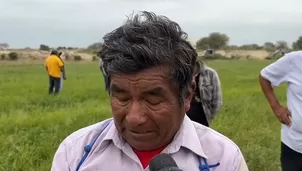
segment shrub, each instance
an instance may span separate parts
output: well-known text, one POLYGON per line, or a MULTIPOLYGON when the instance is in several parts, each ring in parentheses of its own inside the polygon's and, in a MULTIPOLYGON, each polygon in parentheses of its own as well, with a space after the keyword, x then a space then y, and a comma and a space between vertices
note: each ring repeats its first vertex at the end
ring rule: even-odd
POLYGON ((226 60, 230 58, 228 58, 220 54, 207 54, 203 56, 203 59, 209 60, 222 59, 226 60))
POLYGON ((10 52, 8 55, 9 59, 12 60, 17 60, 19 57, 18 53, 14 52, 10 52))
POLYGON ((37 60, 39 58, 35 56, 29 56, 29 58, 33 60, 37 60))
POLYGON ((96 55, 95 57, 94 55, 92 58, 92 61, 96 61, 97 59, 96 55))
POLYGON ((74 58, 75 62, 76 61, 82 60, 82 57, 79 55, 75 55, 74 58))
POLYGON ((239 60, 241 57, 237 55, 233 55, 232 54, 231 59, 235 60, 239 60))
POLYGON ((50 50, 49 46, 42 44, 41 44, 39 49, 43 51, 49 51, 50 50))
POLYGON ((267 60, 276 60, 282 57, 282 55, 270 55, 264 58, 267 60))
POLYGON ((0 56, 0 60, 5 60, 6 58, 6 54, 1 54, 0 56))

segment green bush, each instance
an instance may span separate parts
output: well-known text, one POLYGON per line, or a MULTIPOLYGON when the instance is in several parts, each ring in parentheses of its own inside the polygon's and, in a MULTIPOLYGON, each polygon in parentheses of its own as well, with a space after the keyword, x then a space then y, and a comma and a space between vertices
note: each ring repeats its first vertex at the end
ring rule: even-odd
POLYGON ((12 60, 16 60, 20 57, 19 56, 17 52, 10 52, 8 55, 9 59, 12 60))
POLYGON ((272 60, 270 59, 276 60, 282 57, 283 55, 278 54, 276 55, 268 56, 264 59, 268 60, 272 60))
POLYGON ((75 61, 79 61, 83 59, 82 58, 80 55, 75 55, 74 58, 75 61))
POLYGON ((6 54, 1 54, 0 56, 0 60, 5 60, 6 58, 6 54))
POLYGON ((226 60, 230 59, 228 58, 227 57, 220 54, 207 54, 203 56, 203 59, 210 60, 217 60, 218 59, 226 60))

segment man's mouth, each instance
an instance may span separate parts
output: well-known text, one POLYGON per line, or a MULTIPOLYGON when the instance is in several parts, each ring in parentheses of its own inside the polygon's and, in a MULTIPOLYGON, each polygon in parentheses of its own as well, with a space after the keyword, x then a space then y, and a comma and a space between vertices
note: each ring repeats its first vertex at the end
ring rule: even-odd
POLYGON ((153 131, 137 131, 131 130, 132 133, 139 134, 144 134, 152 132, 153 131))

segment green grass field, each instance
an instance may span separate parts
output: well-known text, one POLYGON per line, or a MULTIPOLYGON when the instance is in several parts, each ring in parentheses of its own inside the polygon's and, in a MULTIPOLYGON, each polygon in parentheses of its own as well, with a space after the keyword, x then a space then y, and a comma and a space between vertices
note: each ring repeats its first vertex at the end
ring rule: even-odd
MULTIPOLYGON (((64 83, 63 92, 56 97, 47 95, 48 78, 43 65, 4 65, 0 66, 0 149, 2 154, 0 156, 0 171, 45 171, 50 169, 52 158, 59 144, 67 135, 81 128, 100 121, 111 116, 108 96, 104 89, 104 83, 100 72, 97 63, 87 64, 79 64, 73 63, 66 66, 68 79, 64 83)), ((280 170, 279 154, 280 144, 280 125, 278 121, 272 113, 260 89, 257 78, 259 71, 271 61, 229 61, 210 61, 207 63, 218 71, 222 83, 224 104, 222 109, 213 122, 212 127, 230 138, 240 146, 247 161, 250 171, 276 171, 280 170)), ((283 105, 286 99, 286 95, 284 87, 277 89, 277 94, 283 105)))

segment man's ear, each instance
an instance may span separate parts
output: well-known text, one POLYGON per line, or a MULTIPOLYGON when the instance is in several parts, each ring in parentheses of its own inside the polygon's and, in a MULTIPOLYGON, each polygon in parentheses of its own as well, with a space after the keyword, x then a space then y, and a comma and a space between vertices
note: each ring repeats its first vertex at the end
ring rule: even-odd
POLYGON ((185 111, 187 112, 190 108, 191 101, 194 95, 195 90, 197 86, 194 77, 193 78, 190 85, 189 89, 186 95, 186 97, 184 103, 185 111))

